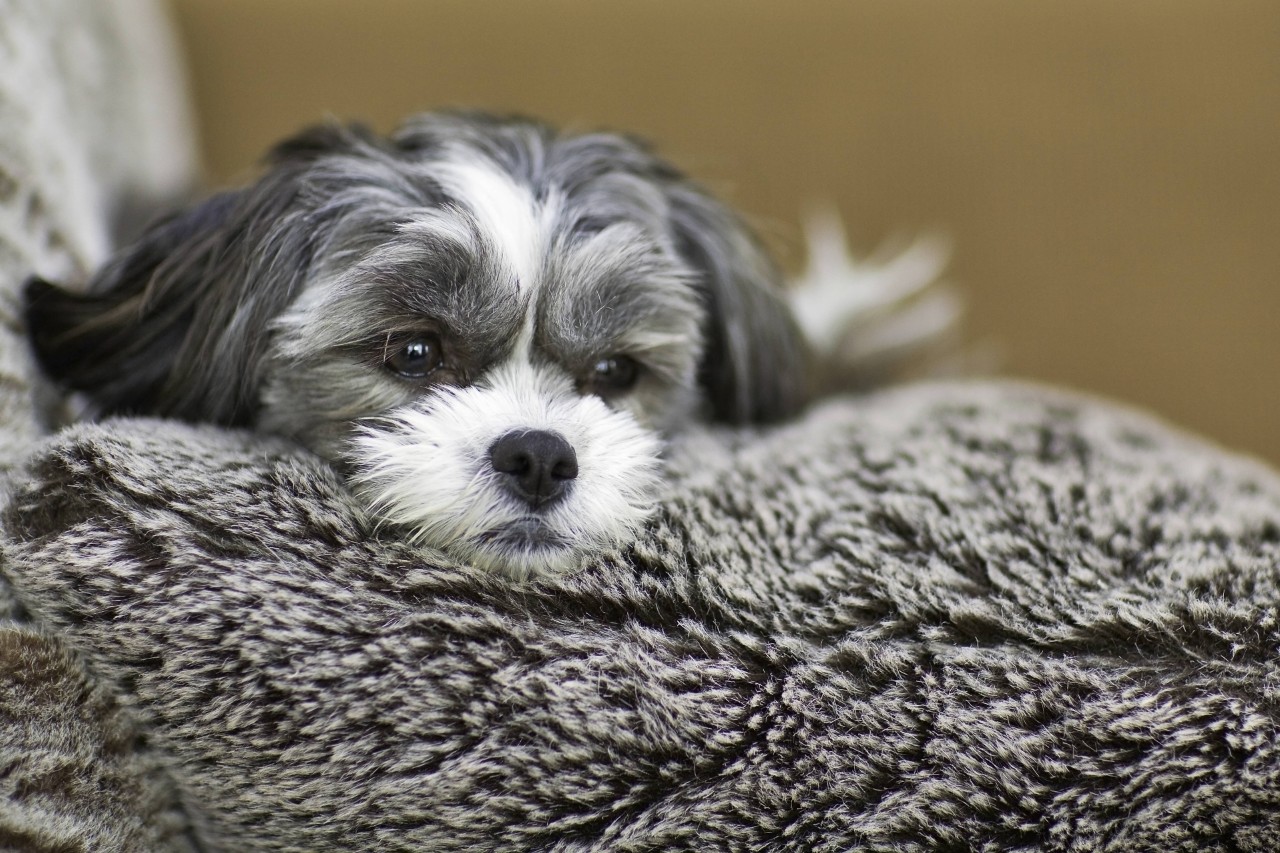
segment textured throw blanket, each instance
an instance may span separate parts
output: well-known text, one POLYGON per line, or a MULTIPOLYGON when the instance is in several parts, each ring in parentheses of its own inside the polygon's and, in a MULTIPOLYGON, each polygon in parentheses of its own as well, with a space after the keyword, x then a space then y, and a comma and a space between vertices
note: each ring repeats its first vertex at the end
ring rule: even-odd
MULTIPOLYGON (((601 555, 575 574, 522 586, 411 550, 371 527, 330 472, 305 452, 251 435, 138 420, 75 428, 37 453, 4 518, 7 570, 24 613, 60 635, 142 733, 102 751, 165 776, 132 792, 152 842, 182 828, 161 794, 170 783, 201 844, 216 850, 1280 850, 1277 579, 1280 562, 1280 482, 1273 473, 1123 410, 1021 385, 922 385, 823 406, 796 424, 759 434, 698 433, 672 452, 673 486, 648 534, 623 552, 601 555)), ((106 772, 69 762, 50 791, 106 772)))

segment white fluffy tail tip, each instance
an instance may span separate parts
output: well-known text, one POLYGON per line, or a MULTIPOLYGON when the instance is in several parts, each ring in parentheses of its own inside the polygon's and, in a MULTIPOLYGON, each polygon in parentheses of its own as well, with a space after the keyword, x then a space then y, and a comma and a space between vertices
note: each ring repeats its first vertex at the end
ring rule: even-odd
POLYGON ((943 277, 950 255, 950 241, 941 234, 925 234, 906 244, 889 245, 861 260, 850 251, 840 216, 832 207, 817 208, 803 220, 808 262, 803 273, 794 279, 788 294, 795 318, 818 358, 830 390, 865 388, 910 375, 936 375, 966 373, 977 364, 960 345, 960 323, 965 309, 962 297, 943 277))
MULTIPOLYGON (((842 342, 856 326, 861 328, 907 309, 926 291, 936 294, 945 289, 942 276, 950 255, 950 242, 942 235, 922 235, 902 249, 884 249, 862 260, 855 258, 849 249, 841 217, 830 207, 816 209, 804 218, 804 233, 807 250, 807 267, 791 284, 790 299, 797 322, 818 353, 830 353, 841 348, 842 342)), ((940 310, 940 302, 927 311, 907 311, 908 316, 919 319, 921 328, 912 332, 908 319, 899 317, 894 339, 924 342, 942 334, 959 322, 960 300, 953 294, 945 300, 946 309, 940 310)))

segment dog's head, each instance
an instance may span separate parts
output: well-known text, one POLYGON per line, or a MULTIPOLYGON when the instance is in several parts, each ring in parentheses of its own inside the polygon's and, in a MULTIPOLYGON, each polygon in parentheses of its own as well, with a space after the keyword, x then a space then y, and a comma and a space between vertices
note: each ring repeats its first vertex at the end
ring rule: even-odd
POLYGON ((379 516, 465 559, 520 574, 566 566, 584 550, 632 534, 652 508, 661 434, 697 416, 737 423, 772 420, 797 410, 804 398, 803 346, 777 291, 776 269, 736 217, 640 144, 613 134, 561 135, 535 122, 453 114, 418 116, 384 139, 357 128, 324 125, 277 146, 260 181, 217 196, 156 225, 97 274, 86 294, 71 294, 37 279, 27 289, 27 318, 39 361, 54 379, 89 396, 100 413, 141 413, 260 428, 295 438, 343 468, 379 516))

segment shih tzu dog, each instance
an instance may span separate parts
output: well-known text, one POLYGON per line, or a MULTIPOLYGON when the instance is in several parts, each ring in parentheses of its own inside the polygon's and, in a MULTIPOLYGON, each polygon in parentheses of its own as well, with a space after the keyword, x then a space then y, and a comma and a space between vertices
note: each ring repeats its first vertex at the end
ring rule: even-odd
POLYGON ((664 437, 699 418, 734 423, 765 422, 795 413, 806 401, 806 348, 780 292, 775 266, 736 216, 637 141, 611 134, 562 135, 541 123, 471 114, 430 114, 412 118, 385 139, 358 127, 321 126, 276 146, 262 177, 250 186, 215 196, 153 226, 97 273, 83 294, 36 279, 26 289, 26 315, 38 362, 60 386, 87 396, 94 414, 146 414, 254 428, 290 437, 338 466, 377 518, 466 562, 520 576, 566 569, 587 551, 632 537, 653 510, 664 437))

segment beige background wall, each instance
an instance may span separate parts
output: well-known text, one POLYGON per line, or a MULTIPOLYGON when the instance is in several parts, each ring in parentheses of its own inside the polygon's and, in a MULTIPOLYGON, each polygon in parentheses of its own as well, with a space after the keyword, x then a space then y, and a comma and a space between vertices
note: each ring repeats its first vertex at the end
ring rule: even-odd
POLYGON ((831 199, 843 210, 855 245, 867 250, 891 235, 943 228, 955 239, 954 275, 969 295, 968 331, 999 344, 1005 372, 1087 389, 1143 405, 1226 444, 1280 460, 1280 3, 1265 0, 517 0, 174 0, 187 45, 211 180, 222 183, 244 176, 269 142, 325 114, 365 119, 384 129, 408 111, 453 104, 523 112, 582 127, 608 126, 639 132, 761 222, 789 263, 796 263, 799 214, 812 199, 831 199))

